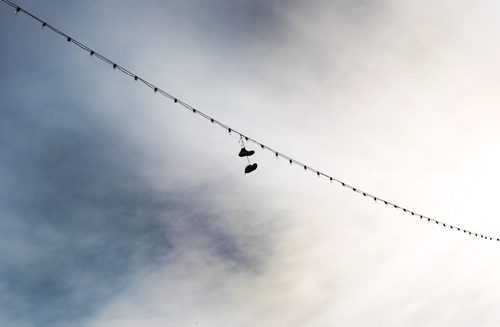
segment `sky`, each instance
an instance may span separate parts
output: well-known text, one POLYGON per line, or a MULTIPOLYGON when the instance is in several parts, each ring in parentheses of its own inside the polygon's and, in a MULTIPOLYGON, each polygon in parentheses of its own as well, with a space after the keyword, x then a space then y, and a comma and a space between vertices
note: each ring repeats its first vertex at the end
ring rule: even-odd
MULTIPOLYGON (((468 236, 420 220, 367 199, 250 145, 259 169, 245 176, 238 137, 211 124, 113 69, 0 2, 0 326, 146 326, 498 326, 500 322, 500 244, 468 236)), ((19 5, 116 62, 226 124, 298 160, 378 196, 444 222, 500 238, 496 185, 500 183, 499 76, 500 5, 497 1, 295 0, 199 0, 105 1, 19 0, 19 5)))

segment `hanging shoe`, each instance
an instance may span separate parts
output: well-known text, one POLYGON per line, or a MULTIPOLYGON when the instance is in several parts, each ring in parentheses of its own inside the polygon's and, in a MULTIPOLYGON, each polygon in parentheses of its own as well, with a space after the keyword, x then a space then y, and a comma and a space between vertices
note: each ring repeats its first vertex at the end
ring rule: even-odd
POLYGON ((238 155, 240 156, 238 157, 246 157, 251 156, 256 152, 253 150, 249 150, 251 151, 244 149, 246 148, 241 148, 241 149, 238 155))
POLYGON ((257 169, 257 163, 253 163, 255 164, 249 164, 249 165, 245 167, 245 174, 247 174, 257 169))

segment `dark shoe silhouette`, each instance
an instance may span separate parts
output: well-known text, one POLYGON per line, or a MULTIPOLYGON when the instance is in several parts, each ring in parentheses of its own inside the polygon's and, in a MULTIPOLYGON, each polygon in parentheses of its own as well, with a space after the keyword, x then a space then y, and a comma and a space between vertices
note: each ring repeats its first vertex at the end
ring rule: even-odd
POLYGON ((249 150, 251 151, 244 149, 246 148, 242 148, 239 153, 239 157, 251 156, 256 152, 253 150, 249 150))
POLYGON ((255 164, 251 164, 245 167, 245 174, 249 173, 257 169, 257 163, 253 163, 255 164))

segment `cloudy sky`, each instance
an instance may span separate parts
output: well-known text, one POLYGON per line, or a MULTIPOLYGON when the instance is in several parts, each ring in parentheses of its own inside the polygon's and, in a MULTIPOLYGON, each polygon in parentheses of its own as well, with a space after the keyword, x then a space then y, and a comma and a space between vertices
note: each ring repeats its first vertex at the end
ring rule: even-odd
MULTIPOLYGON (((238 157, 238 139, 114 70, 0 2, 0 326, 149 326, 498 326, 500 322, 500 244, 465 236, 372 202, 256 148, 257 172, 244 176, 245 160, 238 157)), ((303 162, 370 192, 447 223, 500 237, 500 221, 497 210, 500 157, 500 92, 500 25, 498 1, 337 0, 333 1, 237 0, 100 1, 20 0, 18 4, 125 67, 229 125, 303 162)))

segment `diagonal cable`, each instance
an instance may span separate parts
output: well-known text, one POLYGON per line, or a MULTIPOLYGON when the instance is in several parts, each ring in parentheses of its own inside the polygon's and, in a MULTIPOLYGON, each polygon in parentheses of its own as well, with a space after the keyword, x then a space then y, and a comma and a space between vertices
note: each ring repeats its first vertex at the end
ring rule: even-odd
POLYGON ((246 141, 251 142, 272 153, 278 158, 281 157, 289 162, 315 174, 319 177, 326 177, 329 181, 334 182, 363 196, 386 205, 394 209, 400 210, 423 221, 432 222, 439 226, 469 235, 481 238, 487 240, 500 242, 500 237, 495 237, 475 232, 428 217, 407 208, 374 195, 334 177, 322 172, 256 140, 243 133, 236 130, 213 117, 201 111, 160 88, 120 65, 53 26, 10 0, 0 0, 14 9, 16 14, 25 14, 41 24, 42 28, 46 28, 62 37, 68 42, 74 44, 94 57, 108 64, 114 69, 121 72, 137 81, 141 82, 155 92, 171 100, 182 107, 204 118, 226 130, 230 133, 234 133, 238 135, 246 141))

